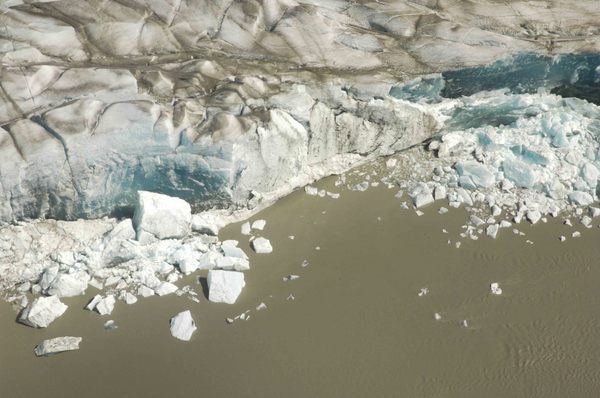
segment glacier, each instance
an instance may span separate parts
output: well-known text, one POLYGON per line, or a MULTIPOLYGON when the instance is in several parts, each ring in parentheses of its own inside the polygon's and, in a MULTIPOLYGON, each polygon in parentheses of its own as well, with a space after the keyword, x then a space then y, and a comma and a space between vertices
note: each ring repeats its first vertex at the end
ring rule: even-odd
MULTIPOLYGON (((430 0, 383 2, 328 0, 180 0, 76 1, 11 0, 0 4, 0 183, 0 292, 23 309, 28 307, 24 292, 61 297, 84 294, 89 285, 100 288, 112 307, 117 300, 133 303, 136 294, 146 296, 176 292, 196 301, 194 289, 176 286, 180 277, 201 270, 235 277, 235 295, 214 301, 234 302, 244 285, 243 272, 251 267, 247 257, 233 242, 219 242, 217 231, 227 223, 243 219, 301 186, 311 195, 337 197, 306 185, 327 175, 340 174, 376 158, 424 148, 423 161, 414 166, 426 174, 393 181, 408 191, 417 209, 443 199, 452 207, 484 208, 490 214, 471 217, 469 232, 481 229, 494 239, 499 230, 526 219, 534 223, 546 216, 586 209, 597 217, 593 205, 600 193, 600 44, 596 0, 455 2, 430 0), (139 203, 141 197, 161 197, 180 209, 171 215, 147 200, 148 206, 139 203), (160 228, 174 216, 182 221, 166 234, 160 228)), ((404 175, 403 164, 391 158, 386 164, 392 175, 404 175)), ((246 233, 263 225, 258 220, 245 228, 246 233)), ((353 185, 356 190, 369 189, 369 181, 353 185)), ((255 240, 256 247, 268 239, 260 237, 255 240)))

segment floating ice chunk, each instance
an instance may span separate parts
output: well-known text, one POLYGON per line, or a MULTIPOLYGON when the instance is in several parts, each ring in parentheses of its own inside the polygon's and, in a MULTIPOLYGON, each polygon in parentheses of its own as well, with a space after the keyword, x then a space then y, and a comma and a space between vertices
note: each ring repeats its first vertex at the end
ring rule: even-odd
POLYGON ((87 304, 85 308, 88 310, 93 311, 98 303, 102 300, 102 296, 98 294, 93 297, 91 301, 87 304))
POLYGON ((273 249, 268 239, 262 237, 258 237, 252 241, 252 246, 255 252, 261 254, 265 254, 270 253, 274 250, 273 249))
POLYGON ((144 285, 141 285, 138 289, 138 295, 139 295, 145 298, 152 296, 156 295, 155 294, 154 290, 144 285))
POLYGON ((161 284, 154 288, 154 292, 159 296, 162 296, 174 293, 178 290, 178 287, 172 283, 168 282, 162 282, 161 284))
POLYGON ((476 227, 478 227, 485 224, 485 221, 475 215, 471 215, 470 218, 471 223, 476 227))
POLYGON ((502 162, 502 168, 505 177, 516 185, 523 188, 531 188, 535 185, 536 181, 536 177, 531 167, 525 163, 517 160, 511 160, 507 159, 502 162))
POLYGON ((425 192, 417 194, 413 198, 412 196, 413 202, 416 208, 420 208, 430 204, 434 202, 434 198, 431 192, 425 192))
POLYGON ((80 342, 83 341, 81 337, 64 336, 46 340, 39 344, 34 348, 34 354, 39 357, 42 356, 46 356, 68 351, 78 350, 80 342))
POLYGON ((494 174, 488 166, 474 161, 464 161, 456 163, 455 168, 459 176, 459 182, 462 187, 469 189, 474 189, 479 187, 488 188, 494 185, 496 181, 494 174))
POLYGON ((502 290, 499 285, 500 284, 495 282, 490 284, 490 289, 492 294, 496 295, 500 295, 502 294, 502 290))
POLYGON ((40 297, 36 299, 23 310, 19 317, 18 321, 26 325, 37 328, 46 328, 57 318, 64 314, 68 306, 64 304, 55 296, 50 296, 48 297, 40 297))
POLYGON ((83 295, 88 286, 90 278, 89 273, 81 271, 71 274, 59 274, 52 282, 47 292, 50 295, 54 295, 60 298, 63 297, 70 297, 83 295))
POLYGON ((589 193, 580 191, 573 191, 575 192, 571 192, 568 196, 570 202, 577 205, 582 206, 586 206, 591 204, 594 200, 592 196, 589 193))
POLYGON ((263 302, 261 302, 256 308, 257 311, 259 311, 263 310, 267 308, 267 305, 263 302))
POLYGON ((333 199, 338 199, 340 197, 340 193, 336 193, 330 192, 329 191, 325 194, 328 194, 326 195, 333 199))
POLYGON ((437 185, 434 189, 434 200, 441 200, 446 198, 447 196, 447 190, 445 186, 441 185, 437 185))
POLYGON ((211 270, 208 273, 207 281, 209 290, 209 300, 213 302, 221 302, 231 304, 235 303, 242 290, 245 285, 244 274, 240 272, 233 271, 211 270))
POLYGON ((289 275, 283 278, 284 283, 285 282, 288 281, 292 281, 300 278, 300 276, 292 274, 289 275))
POLYGON ((225 241, 224 243, 223 241, 221 248, 226 257, 233 257, 243 259, 248 259, 248 257, 244 251, 241 248, 237 247, 238 242, 236 241, 225 241))
POLYGON ((444 207, 441 207, 438 211, 439 214, 446 214, 448 211, 448 209, 444 207))
POLYGON ((369 187, 369 183, 368 181, 364 181, 354 186, 354 190, 362 192, 366 191, 369 187))
POLYGON ((291 294, 285 299, 288 301, 294 301, 295 299, 294 295, 292 294, 291 294))
POLYGON ((497 217, 501 214, 502 210, 499 206, 495 205, 493 205, 491 209, 491 212, 492 216, 497 217))
POLYGON ((592 221, 591 217, 587 216, 583 216, 580 221, 582 225, 587 226, 585 227, 589 228, 591 227, 591 223, 592 221))
POLYGON ((581 236, 581 233, 578 231, 576 231, 572 233, 572 237, 575 238, 577 238, 581 236))
POLYGON ((427 288, 421 288, 418 294, 419 298, 420 297, 427 295, 429 293, 429 289, 427 288))
POLYGON ((124 296, 123 294, 123 299, 128 305, 135 304, 138 300, 136 296, 128 292, 125 292, 124 296))
POLYGON ((116 302, 114 295, 107 295, 106 297, 101 299, 95 306, 94 309, 101 315, 107 315, 111 314, 114 308, 114 306, 116 302))
POLYGON ((420 217, 420 216, 424 215, 424 212, 420 211, 421 210, 416 210, 415 213, 416 215, 420 217))
POLYGON ((592 218, 594 218, 600 216, 600 208, 594 207, 590 207, 589 209, 589 213, 592 218))
POLYGON ((170 319, 170 331, 172 336, 180 340, 185 341, 189 341, 197 328, 189 310, 180 312, 180 313, 170 319))
POLYGON ((232 257, 227 256, 223 257, 222 256, 217 258, 215 268, 229 270, 233 269, 239 271, 244 271, 250 269, 249 261, 246 258, 232 257))
POLYGON ((537 210, 531 210, 526 213, 526 217, 530 222, 531 224, 535 224, 540 220, 542 216, 540 212, 537 210))
POLYGON ((317 196, 318 194, 318 190, 316 187, 310 186, 305 186, 305 191, 307 195, 313 196, 317 196))
POLYGON ((437 321, 441 320, 442 318, 441 314, 437 313, 434 313, 434 319, 437 321))
POLYGON ((138 191, 138 200, 133 218, 133 222, 135 227, 137 240, 144 244, 159 240, 173 238, 182 238, 188 235, 191 229, 191 224, 192 218, 190 205, 182 199, 145 191, 138 191))
POLYGON ((257 220, 252 223, 251 228, 257 230, 263 230, 266 224, 266 221, 264 220, 257 220))
POLYGON ((499 228, 499 225, 497 224, 491 224, 493 225, 489 225, 486 229, 486 235, 494 239, 496 239, 499 228))
POLYGON ((249 222, 246 222, 242 224, 241 229, 241 234, 246 235, 250 235, 251 231, 251 226, 249 222))
POLYGON ((113 320, 107 320, 104 324, 103 326, 105 330, 111 331, 117 329, 118 327, 115 323, 115 321, 113 320))
POLYGON ((562 242, 566 241, 566 237, 565 236, 561 236, 560 235, 559 240, 562 242))

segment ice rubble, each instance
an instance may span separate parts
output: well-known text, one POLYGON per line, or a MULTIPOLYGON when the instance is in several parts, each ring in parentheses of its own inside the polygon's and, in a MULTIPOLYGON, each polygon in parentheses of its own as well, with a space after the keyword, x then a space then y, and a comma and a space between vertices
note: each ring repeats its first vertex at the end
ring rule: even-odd
POLYGON ((39 344, 34 348, 34 352, 36 356, 46 356, 55 354, 67 351, 78 350, 80 342, 83 341, 81 337, 64 336, 46 340, 39 344))

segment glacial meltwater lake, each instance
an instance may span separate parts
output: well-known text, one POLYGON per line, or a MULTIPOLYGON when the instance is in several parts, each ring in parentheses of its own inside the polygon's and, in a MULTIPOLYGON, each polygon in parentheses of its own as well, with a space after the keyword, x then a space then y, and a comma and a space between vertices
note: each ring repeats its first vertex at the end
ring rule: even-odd
POLYGON ((177 282, 180 287, 190 283, 200 294, 200 304, 175 296, 145 298, 133 306, 118 302, 112 315, 103 317, 82 308, 96 292, 90 287, 85 297, 63 300, 71 308, 47 329, 35 329, 15 323, 16 314, 7 303, 0 304, 0 398, 143 397, 485 397, 600 397, 600 231, 595 219, 591 230, 573 221, 574 228, 563 224, 561 217, 534 226, 524 223, 515 226, 526 235, 514 235, 511 228, 499 230, 497 241, 482 235, 476 242, 458 236, 468 215, 462 208, 438 215, 439 202, 424 209, 422 217, 401 207, 394 190, 381 185, 360 193, 334 187, 334 178, 328 178, 315 185, 341 194, 340 199, 320 198, 297 191, 252 218, 268 220, 263 235, 272 241, 274 253, 259 255, 252 252, 237 223, 221 230, 220 239, 238 239, 251 258, 251 270, 246 272, 246 286, 235 305, 209 303, 194 275, 177 282), (66 335, 83 337, 80 350, 37 359, 32 348, 44 339, 66 335), (189 308, 199 328, 189 343, 176 340, 169 334, 169 317, 189 308), (248 310, 249 319, 227 324, 225 320, 248 310), (119 329, 106 332, 102 324, 113 318, 119 329), (491 282, 499 282, 504 294, 491 295, 491 282), (284 282, 284 276, 298 274, 300 279, 284 282), (581 238, 570 238, 573 231, 581 231, 581 238), (262 301, 268 308, 257 312, 256 308, 262 301), (463 245, 457 250, 453 243, 460 239, 463 245), (568 239, 562 244, 557 238, 563 234, 568 239), (421 288, 428 288, 428 294, 419 296, 421 288))

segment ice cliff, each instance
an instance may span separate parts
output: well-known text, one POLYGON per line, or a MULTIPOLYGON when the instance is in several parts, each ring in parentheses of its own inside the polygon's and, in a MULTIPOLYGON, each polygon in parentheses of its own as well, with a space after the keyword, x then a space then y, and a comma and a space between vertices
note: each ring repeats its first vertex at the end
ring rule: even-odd
MULTIPOLYGON (((4 1, 0 18, 0 220, 6 222, 38 217, 70 219, 132 214, 137 190, 160 192, 187 200, 195 211, 215 207, 255 206, 262 200, 270 200, 323 175, 341 171, 367 158, 390 153, 421 143, 439 130, 439 123, 426 107, 408 101, 392 88, 421 75, 444 72, 442 85, 430 89, 449 97, 490 89, 498 74, 478 75, 478 67, 517 53, 534 53, 547 58, 533 62, 532 82, 572 91, 582 89, 577 85, 554 84, 557 75, 550 70, 543 83, 537 74, 556 54, 600 52, 597 1, 398 1, 394 2, 283 0, 241 1, 177 0, 77 1, 4 1)), ((519 62, 509 63, 507 69, 518 69, 519 62)), ((573 74, 579 66, 574 63, 567 73, 573 74)))

